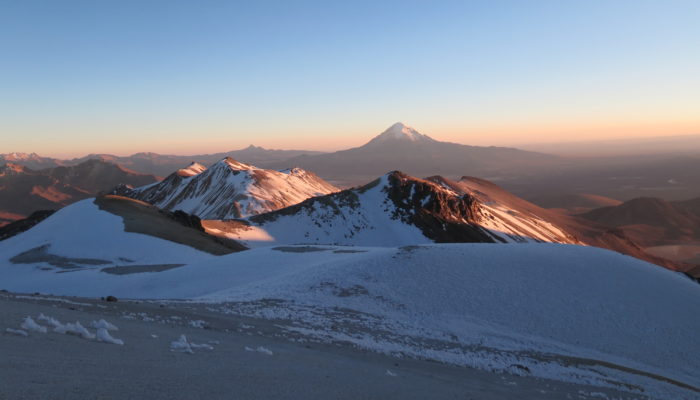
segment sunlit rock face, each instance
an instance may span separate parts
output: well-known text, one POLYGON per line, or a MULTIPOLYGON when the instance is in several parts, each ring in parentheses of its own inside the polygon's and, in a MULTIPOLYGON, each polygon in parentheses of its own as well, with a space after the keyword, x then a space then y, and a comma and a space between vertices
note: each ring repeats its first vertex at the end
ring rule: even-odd
POLYGON ((339 189, 312 173, 299 168, 293 168, 279 171, 262 169, 226 157, 208 168, 195 163, 172 174, 160 183, 133 189, 125 187, 116 188, 115 193, 147 202, 167 210, 181 210, 198 216, 203 219, 226 219, 246 217, 271 211, 293 205, 312 197, 337 192, 339 189))

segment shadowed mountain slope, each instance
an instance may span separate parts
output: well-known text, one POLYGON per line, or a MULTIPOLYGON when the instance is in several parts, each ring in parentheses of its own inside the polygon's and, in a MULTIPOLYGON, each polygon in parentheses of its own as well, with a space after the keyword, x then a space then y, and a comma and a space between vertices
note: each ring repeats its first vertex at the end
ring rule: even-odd
POLYGON ((609 226, 622 229, 635 241, 645 246, 657 246, 662 245, 695 242, 700 243, 700 216, 688 211, 692 206, 692 202, 674 203, 656 198, 637 198, 616 206, 599 208, 581 215, 581 217, 609 226))
POLYGON ((58 167, 39 170, 35 170, 16 164, 7 164, 0 167, 0 218, 5 214, 5 222, 20 219, 38 210, 57 209, 79 200, 91 197, 100 192, 107 192, 119 184, 135 185, 139 186, 151 183, 157 180, 155 176, 133 172, 117 165, 97 160, 90 160, 77 165, 68 167, 58 167))

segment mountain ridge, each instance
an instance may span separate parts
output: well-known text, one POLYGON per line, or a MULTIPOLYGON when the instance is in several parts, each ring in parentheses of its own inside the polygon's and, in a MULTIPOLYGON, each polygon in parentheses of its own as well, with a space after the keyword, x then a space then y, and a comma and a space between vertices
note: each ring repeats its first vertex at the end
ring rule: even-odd
POLYGON ((399 171, 392 171, 365 185, 318 197, 308 199, 296 205, 247 218, 251 226, 239 226, 233 229, 233 238, 245 241, 249 234, 253 243, 257 236, 274 238, 274 244, 300 244, 369 245, 379 244, 393 246, 419 243, 472 242, 536 242, 581 243, 576 238, 535 215, 511 215, 495 206, 486 205, 470 193, 458 192, 437 182, 413 177, 399 171))
POLYGON ((424 243, 465 242, 549 242, 588 245, 612 250, 674 270, 691 271, 693 265, 669 260, 646 252, 644 248, 629 238, 623 230, 613 228, 588 220, 544 209, 512 194, 492 182, 483 179, 465 176, 456 182, 437 175, 422 180, 397 171, 393 171, 365 185, 323 196, 308 199, 296 205, 234 221, 203 221, 203 226, 211 233, 238 240, 251 247, 294 244, 317 245, 369 245, 398 246, 424 243))
POLYGON ((107 192, 120 183, 142 185, 157 181, 156 176, 134 172, 118 165, 97 160, 89 160, 74 166, 64 166, 35 170, 28 167, 10 163, 0 167, 0 223, 6 223, 23 218, 38 210, 50 210, 60 208, 76 201, 91 197, 102 191, 107 192))
POLYGON ((293 168, 280 171, 263 169, 237 161, 233 158, 227 157, 206 168, 198 164, 191 164, 185 174, 181 169, 170 175, 160 182, 140 188, 132 188, 121 186, 115 189, 112 193, 148 202, 166 210, 182 210, 205 219, 219 219, 238 218, 265 212, 295 204, 313 196, 334 192, 338 189, 310 172, 297 168, 293 168), (189 170, 194 166, 195 171, 189 170))

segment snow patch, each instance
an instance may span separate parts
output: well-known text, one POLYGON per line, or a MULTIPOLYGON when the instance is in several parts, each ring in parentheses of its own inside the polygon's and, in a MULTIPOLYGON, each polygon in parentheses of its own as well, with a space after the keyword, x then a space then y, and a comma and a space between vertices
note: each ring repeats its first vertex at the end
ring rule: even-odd
POLYGON ((183 334, 175 341, 171 342, 170 349, 174 352, 181 352, 190 354, 194 354, 194 349, 202 349, 213 350, 213 347, 209 344, 199 344, 188 341, 187 337, 183 334))
POLYGON ((253 352, 258 352, 267 355, 272 356, 273 352, 269 349, 265 347, 261 346, 256 347, 258 348, 254 348, 247 346, 243 347, 246 351, 253 352))
POLYGON ((96 336, 84 327, 82 325, 78 320, 74 323, 68 323, 57 326, 53 329, 55 333, 64 334, 69 334, 79 336, 85 339, 91 340, 96 338, 96 336))
POLYGON ((119 329, 118 327, 110 323, 103 319, 98 320, 100 321, 92 321, 90 325, 92 328, 99 329, 105 329, 109 331, 118 331, 119 329))
POLYGON ((20 326, 21 328, 28 331, 32 331, 42 333, 47 333, 47 328, 38 324, 29 316, 27 316, 24 320, 22 324, 20 326))
POLYGON ((206 326, 206 322, 202 320, 190 320, 188 323, 190 326, 195 328, 202 329, 206 326))
POLYGON ((96 337, 99 342, 101 342, 119 345, 124 345, 124 341, 123 340, 112 337, 107 328, 99 327, 96 332, 96 337))
POLYGON ((5 332, 16 335, 21 336, 27 337, 28 336, 28 332, 24 330, 19 329, 7 328, 6 328, 5 332))
POLYGON ((183 333, 176 341, 172 341, 170 347, 171 351, 176 352, 181 352, 190 354, 194 354, 192 348, 185 335, 183 333))

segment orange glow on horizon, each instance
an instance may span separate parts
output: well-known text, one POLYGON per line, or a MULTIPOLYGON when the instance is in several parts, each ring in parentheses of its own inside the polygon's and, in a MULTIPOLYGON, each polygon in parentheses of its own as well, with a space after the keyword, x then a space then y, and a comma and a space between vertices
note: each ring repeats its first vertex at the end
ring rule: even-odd
MULTIPOLYGON (((252 144, 268 149, 325 151, 329 152, 362 146, 390 125, 379 127, 363 128, 361 132, 356 129, 346 128, 332 132, 321 127, 303 133, 287 132, 262 132, 246 133, 246 137, 254 136, 259 139, 243 138, 243 134, 226 134, 218 133, 210 137, 183 132, 181 136, 175 135, 166 141, 157 139, 125 140, 116 135, 112 141, 90 142, 80 146, 71 145, 68 151, 57 150, 67 145, 59 136, 51 143, 43 143, 45 148, 23 149, 6 148, 4 152, 35 152, 42 156, 60 158, 70 158, 102 153, 125 156, 141 152, 178 155, 210 154, 242 149, 252 144)), ((700 134, 700 121, 647 122, 627 123, 597 122, 529 124, 508 121, 498 124, 412 124, 410 120, 403 120, 420 132, 438 140, 478 146, 513 146, 541 143, 557 143, 693 135, 700 134)))

